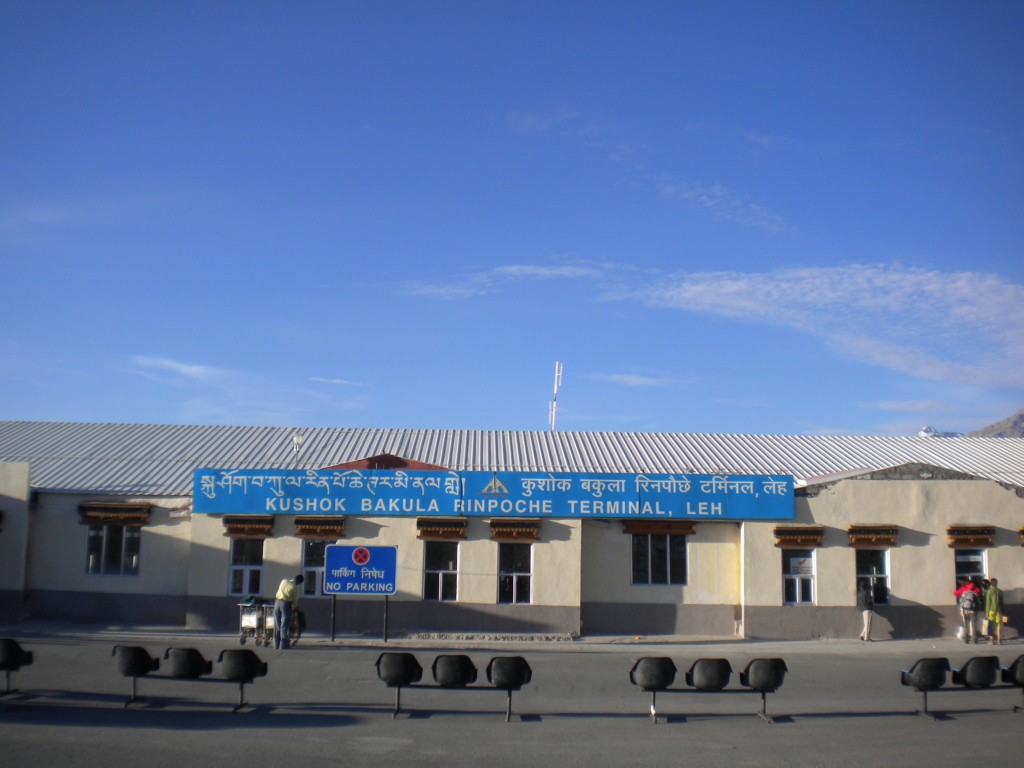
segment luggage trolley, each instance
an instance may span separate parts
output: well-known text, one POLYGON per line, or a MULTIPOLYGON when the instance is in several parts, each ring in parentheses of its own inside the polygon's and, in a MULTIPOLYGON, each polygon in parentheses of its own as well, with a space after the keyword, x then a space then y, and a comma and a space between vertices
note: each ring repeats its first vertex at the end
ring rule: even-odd
MULTIPOLYGON (((257 646, 262 645, 266 636, 266 632, 264 624, 264 615, 265 601, 258 599, 252 599, 239 603, 239 632, 238 641, 240 645, 245 645, 247 639, 252 638, 257 646)), ((270 634, 272 643, 272 627, 270 634)), ((271 620, 272 618, 272 606, 271 608, 271 620)))

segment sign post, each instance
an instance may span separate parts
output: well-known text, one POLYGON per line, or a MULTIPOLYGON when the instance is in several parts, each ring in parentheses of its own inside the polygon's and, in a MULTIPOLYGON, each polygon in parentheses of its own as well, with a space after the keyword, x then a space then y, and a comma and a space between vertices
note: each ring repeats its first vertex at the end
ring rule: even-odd
POLYGON ((336 545, 328 545, 325 549, 324 593, 332 595, 332 641, 334 636, 334 601, 337 595, 360 595, 383 594, 385 598, 383 637, 387 643, 388 615, 388 597, 396 592, 397 570, 397 547, 336 545))

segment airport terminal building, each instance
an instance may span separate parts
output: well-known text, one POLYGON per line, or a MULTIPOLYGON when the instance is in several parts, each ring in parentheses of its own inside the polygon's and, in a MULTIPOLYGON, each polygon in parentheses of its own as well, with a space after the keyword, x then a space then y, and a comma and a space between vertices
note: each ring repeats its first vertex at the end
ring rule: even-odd
POLYGON ((1013 631, 1024 627, 1024 438, 985 438, 717 435, 664 433, 513 432, 0 422, 0 618, 31 617, 224 629, 238 627, 238 601, 250 593, 272 599, 280 579, 306 573, 302 604, 311 630, 328 631, 333 602, 338 632, 380 631, 383 595, 375 592, 326 595, 343 569, 327 572, 327 546, 395 547, 396 564, 389 602, 390 626, 394 631, 722 636, 774 639, 857 636, 861 625, 855 597, 858 582, 871 585, 876 599, 875 637, 950 637, 960 624, 952 592, 965 580, 999 577, 1013 631))

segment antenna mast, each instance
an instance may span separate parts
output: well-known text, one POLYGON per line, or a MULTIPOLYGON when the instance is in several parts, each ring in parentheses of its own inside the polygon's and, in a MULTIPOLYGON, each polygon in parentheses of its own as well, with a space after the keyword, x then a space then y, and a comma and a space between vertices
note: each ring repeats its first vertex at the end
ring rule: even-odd
POLYGON ((553 398, 549 406, 549 423, 551 431, 555 431, 555 427, 557 400, 557 392, 562 379, 562 374, 563 366, 556 361, 555 368, 553 398))

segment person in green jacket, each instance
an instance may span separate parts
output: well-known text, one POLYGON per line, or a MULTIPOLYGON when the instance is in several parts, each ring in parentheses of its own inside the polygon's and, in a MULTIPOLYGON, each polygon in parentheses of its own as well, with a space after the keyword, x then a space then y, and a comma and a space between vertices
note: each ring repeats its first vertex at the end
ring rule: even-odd
POLYGON ((995 643, 1001 645, 1001 629, 1004 611, 1003 593, 998 587, 998 580, 995 578, 991 578, 991 586, 985 594, 985 610, 989 625, 989 644, 995 643))

